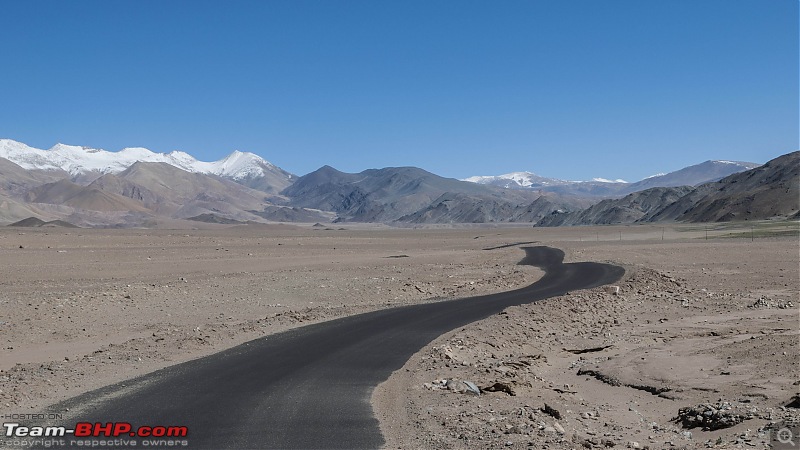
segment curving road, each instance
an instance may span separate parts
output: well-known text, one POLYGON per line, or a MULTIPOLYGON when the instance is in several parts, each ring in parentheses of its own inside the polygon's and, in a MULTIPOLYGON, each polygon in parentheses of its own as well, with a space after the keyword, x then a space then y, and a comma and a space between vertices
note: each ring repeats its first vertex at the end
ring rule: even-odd
POLYGON ((174 366, 131 380, 88 393, 53 406, 50 412, 79 411, 68 420, 95 422, 129 421, 134 427, 145 425, 186 425, 189 430, 188 440, 191 448, 215 449, 270 448, 379 448, 384 442, 369 402, 372 390, 423 347, 443 333, 497 313, 510 306, 528 303, 579 289, 585 289, 616 281, 625 273, 621 267, 596 263, 563 263, 563 251, 548 247, 529 247, 521 264, 540 266, 546 273, 540 280, 528 287, 508 292, 429 304, 392 308, 303 327, 258 339, 220 353, 174 366))

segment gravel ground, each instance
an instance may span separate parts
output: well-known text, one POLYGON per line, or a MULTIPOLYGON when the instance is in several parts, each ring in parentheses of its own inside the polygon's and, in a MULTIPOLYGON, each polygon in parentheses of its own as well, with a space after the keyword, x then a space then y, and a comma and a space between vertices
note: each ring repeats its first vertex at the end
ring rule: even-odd
POLYGON ((449 333, 422 350, 375 391, 373 400, 390 448, 768 448, 770 432, 784 422, 800 423, 797 406, 787 408, 800 389, 798 332, 800 319, 798 312, 798 243, 796 239, 747 240, 716 239, 687 242, 637 242, 597 243, 551 242, 567 251, 567 261, 611 261, 626 267, 626 276, 616 288, 598 288, 509 309, 500 314, 449 333), (458 381, 470 381, 483 390, 479 396, 460 388, 458 381))

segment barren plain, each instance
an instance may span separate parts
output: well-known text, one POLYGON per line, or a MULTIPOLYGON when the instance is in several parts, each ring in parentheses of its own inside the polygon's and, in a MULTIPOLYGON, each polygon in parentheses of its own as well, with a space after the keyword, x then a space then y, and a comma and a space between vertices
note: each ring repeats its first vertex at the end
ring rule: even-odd
POLYGON ((769 429, 782 421, 798 420, 797 408, 789 407, 800 386, 798 366, 800 255, 796 223, 777 225, 778 233, 740 232, 722 227, 695 225, 551 228, 483 227, 403 229, 361 225, 208 226, 206 230, 122 230, 1 228, 0 239, 0 414, 29 413, 80 393, 218 351, 267 334, 337 317, 400 305, 436 301, 514 289, 535 282, 543 272, 517 263, 523 256, 520 245, 549 245, 566 251, 566 262, 597 261, 614 263, 627 269, 618 292, 601 287, 518 307, 444 335, 423 349, 375 391, 372 400, 389 448, 520 448, 681 447, 758 448, 766 446, 769 429), (494 390, 477 395, 458 391, 460 379, 494 390))

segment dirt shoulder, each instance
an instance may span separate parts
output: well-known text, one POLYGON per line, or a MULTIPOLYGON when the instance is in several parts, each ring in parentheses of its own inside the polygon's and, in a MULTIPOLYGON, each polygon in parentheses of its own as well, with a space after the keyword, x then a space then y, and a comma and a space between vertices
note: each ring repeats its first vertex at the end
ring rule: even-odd
POLYGON ((610 242, 543 241, 567 251, 566 261, 608 261, 625 266, 627 272, 616 295, 605 288, 577 292, 529 305, 510 308, 500 314, 452 332, 431 343, 375 390, 372 400, 389 448, 767 448, 768 430, 783 421, 800 421, 797 408, 786 408, 800 389, 798 290, 800 286, 798 241, 791 239, 729 239, 660 241, 656 239, 610 242), (459 380, 471 381, 485 391, 479 396, 465 392, 459 380))

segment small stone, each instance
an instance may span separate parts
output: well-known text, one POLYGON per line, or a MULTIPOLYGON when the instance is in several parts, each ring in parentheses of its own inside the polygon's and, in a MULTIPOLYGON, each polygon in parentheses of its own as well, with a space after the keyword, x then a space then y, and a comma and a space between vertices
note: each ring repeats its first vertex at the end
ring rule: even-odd
POLYGON ((546 403, 542 409, 542 413, 543 412, 555 418, 556 419, 561 419, 561 415, 559 411, 554 408, 553 408, 548 405, 546 403))
POLYGON ((457 380, 447 380, 445 385, 447 389, 453 391, 457 393, 464 393, 470 390, 468 386, 464 382, 457 380))

